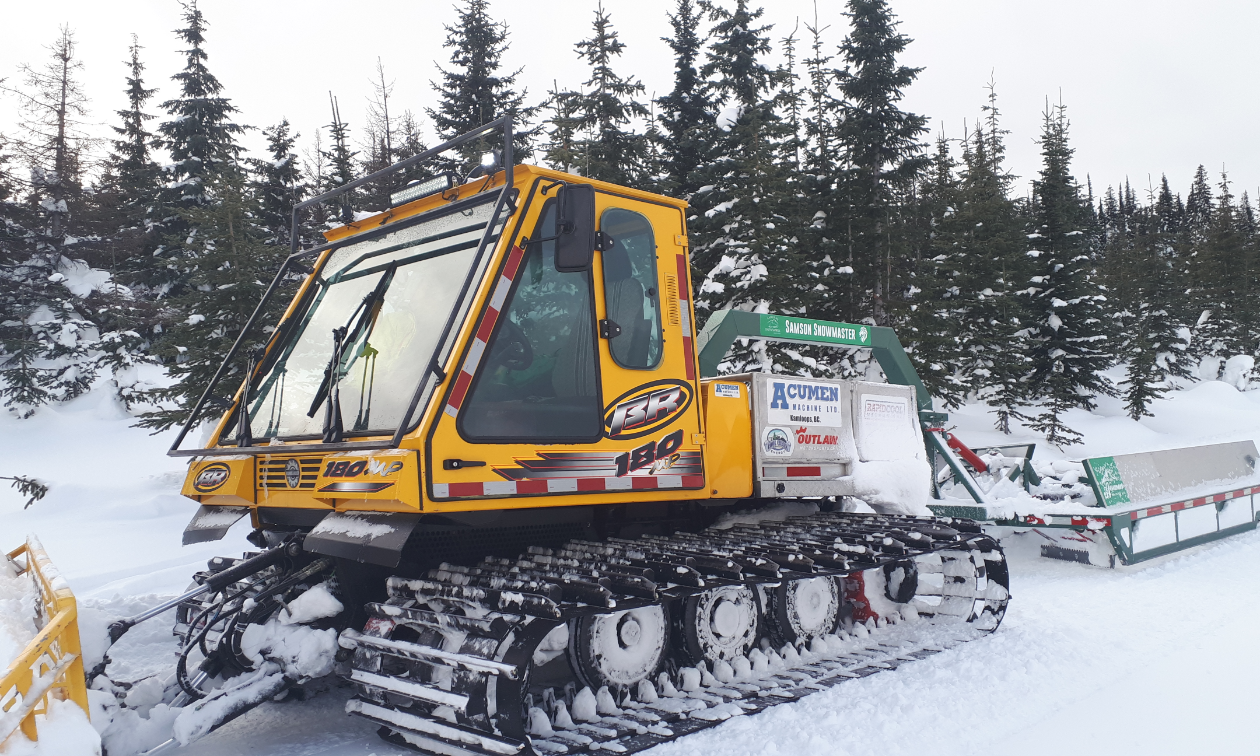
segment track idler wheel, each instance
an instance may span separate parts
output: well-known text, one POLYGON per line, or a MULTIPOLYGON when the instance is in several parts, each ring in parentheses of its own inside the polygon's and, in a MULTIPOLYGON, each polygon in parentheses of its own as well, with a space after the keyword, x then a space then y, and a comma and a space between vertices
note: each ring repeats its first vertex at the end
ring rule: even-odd
POLYGON ((899 604, 909 603, 915 596, 918 590, 918 573, 916 561, 908 559, 892 563, 885 564, 883 568, 885 579, 885 594, 888 599, 899 604))
POLYGON ((568 653, 571 666, 581 682, 595 690, 605 686, 614 689, 630 689, 644 679, 652 679, 660 669, 669 649, 669 623, 666 608, 660 604, 624 611, 576 618, 571 625, 568 653))
POLYGON ((822 576, 785 582, 770 592, 768 612, 771 641, 777 649, 786 644, 798 644, 834 632, 839 622, 842 601, 841 590, 834 577, 822 576))
POLYGON ((761 634, 762 618, 758 600, 753 589, 742 585, 728 585, 700 593, 685 599, 680 625, 683 656, 693 665, 703 661, 711 664, 719 660, 728 661, 749 654, 761 634))

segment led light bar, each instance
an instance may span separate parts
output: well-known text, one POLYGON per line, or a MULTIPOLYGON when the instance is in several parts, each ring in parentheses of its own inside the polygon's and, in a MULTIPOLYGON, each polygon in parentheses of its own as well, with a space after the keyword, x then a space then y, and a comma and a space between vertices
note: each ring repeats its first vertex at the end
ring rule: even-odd
POLYGON ((402 189, 392 193, 390 197, 390 206, 395 207, 452 188, 453 184, 453 176, 449 173, 443 173, 433 178, 421 181, 414 181, 402 189))

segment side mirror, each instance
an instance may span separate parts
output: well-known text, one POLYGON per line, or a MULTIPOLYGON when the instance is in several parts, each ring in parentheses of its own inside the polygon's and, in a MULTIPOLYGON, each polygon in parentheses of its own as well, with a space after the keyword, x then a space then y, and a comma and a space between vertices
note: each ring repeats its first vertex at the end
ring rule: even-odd
POLYGON ((595 191, 593 185, 569 184, 558 189, 555 234, 556 239, 555 254, 555 267, 558 272, 580 272, 589 270, 596 244, 595 191))

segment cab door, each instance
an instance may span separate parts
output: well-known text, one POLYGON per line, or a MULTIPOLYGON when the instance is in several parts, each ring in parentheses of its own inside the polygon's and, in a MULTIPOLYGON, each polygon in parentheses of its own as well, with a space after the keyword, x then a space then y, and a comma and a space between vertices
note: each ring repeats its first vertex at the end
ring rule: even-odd
POLYGON ((635 444, 618 458, 617 475, 631 478, 632 485, 682 487, 704 473, 697 437, 699 433, 699 405, 690 330, 685 250, 681 246, 681 212, 675 207, 599 193, 597 205, 603 248, 594 257, 602 387, 605 395, 604 433, 608 442, 635 444))
POLYGON ((676 490, 704 488, 699 405, 687 294, 685 251, 680 245, 683 218, 679 208, 597 192, 597 216, 605 243, 587 272, 567 273, 555 270, 554 243, 547 240, 554 225, 555 202, 535 197, 524 228, 533 230, 503 256, 499 275, 441 413, 429 434, 426 452, 426 507, 436 511, 680 498, 676 490), (550 498, 526 503, 524 496, 550 498))

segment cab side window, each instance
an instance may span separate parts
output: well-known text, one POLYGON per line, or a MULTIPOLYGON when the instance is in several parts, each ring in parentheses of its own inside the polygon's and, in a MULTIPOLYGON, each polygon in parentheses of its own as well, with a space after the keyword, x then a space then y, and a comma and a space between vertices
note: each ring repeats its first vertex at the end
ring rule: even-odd
POLYGON ((658 365, 663 351, 656 264, 656 250, 651 223, 642 214, 622 208, 611 208, 604 211, 600 221, 600 229, 614 239, 611 247, 602 253, 603 278, 607 318, 619 327, 620 333, 609 340, 611 354, 620 367, 634 369, 652 369, 658 365))
MULTIPOLYGON (((514 288, 499 317, 467 399, 459 415, 461 435, 470 440, 495 441, 594 441, 602 434, 601 406, 599 400, 590 273, 562 273, 555 270, 554 241, 529 243, 517 274, 514 288)), ((545 208, 533 237, 540 238, 555 225, 555 202, 545 208)))

